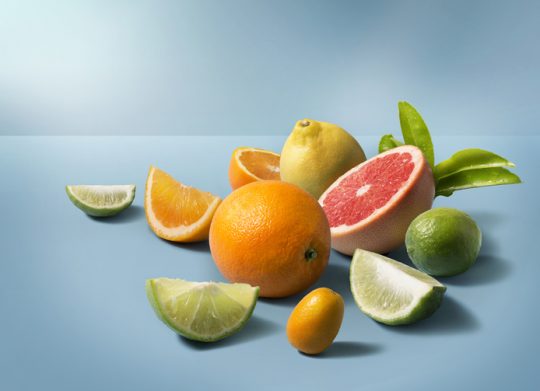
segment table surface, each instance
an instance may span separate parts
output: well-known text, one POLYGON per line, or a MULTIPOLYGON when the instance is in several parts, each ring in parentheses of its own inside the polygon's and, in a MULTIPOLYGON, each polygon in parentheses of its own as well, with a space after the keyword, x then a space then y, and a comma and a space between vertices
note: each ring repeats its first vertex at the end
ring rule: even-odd
MULTIPOLYGON (((354 304, 348 285, 349 258, 333 252, 326 272, 315 286, 327 286, 343 294, 346 305, 344 323, 332 347, 318 357, 304 356, 289 346, 284 330, 289 313, 302 295, 279 300, 260 299, 251 320, 240 333, 215 344, 195 344, 175 335, 154 316, 145 296, 144 283, 147 278, 164 276, 198 281, 223 280, 212 261, 207 242, 186 245, 169 243, 156 237, 146 225, 143 207, 143 191, 149 164, 157 165, 183 182, 225 197, 230 191, 226 172, 230 154, 237 145, 251 145, 279 151, 285 137, 0 137, 2 214, 0 274, 3 278, 0 290, 3 311, 0 326, 0 390, 169 390, 210 388, 271 390, 350 388, 372 390, 454 390, 458 389, 533 390, 540 380, 538 362, 540 318, 538 308, 540 262, 532 244, 538 239, 538 153, 539 137, 434 137, 438 161, 465 147, 481 147, 498 153, 514 161, 524 184, 462 191, 449 198, 437 198, 434 205, 460 208, 475 218, 484 233, 484 241, 478 261, 466 274, 441 280, 449 287, 441 308, 431 318, 407 327, 384 327, 365 316, 354 304), (136 183, 138 191, 134 204, 122 214, 110 219, 89 218, 71 204, 63 190, 66 184, 114 184, 136 183)), ((375 153, 377 139, 357 136, 370 157, 375 153)), ((402 248, 391 253, 396 259, 407 260, 402 248)))

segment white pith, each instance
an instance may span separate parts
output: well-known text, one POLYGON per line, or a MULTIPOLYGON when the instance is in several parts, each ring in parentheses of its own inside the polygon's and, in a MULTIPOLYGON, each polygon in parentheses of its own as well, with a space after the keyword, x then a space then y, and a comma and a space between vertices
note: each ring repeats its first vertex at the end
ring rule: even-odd
MULTIPOLYGON (((381 158, 387 155, 403 152, 410 153, 414 164, 414 168, 405 184, 410 184, 416 181, 425 162, 424 158, 420 150, 415 147, 405 145, 390 150, 378 155, 351 169, 336 180, 323 194, 319 199, 320 205, 324 207, 324 201, 329 193, 334 189, 339 186, 342 181, 353 173, 359 171, 366 165, 371 163, 377 159, 381 158)), ((331 227, 332 234, 346 233, 353 229, 361 227, 368 224, 380 215, 384 213, 393 205, 395 200, 401 198, 408 187, 403 185, 386 203, 383 207, 374 211, 371 215, 355 224, 351 225, 343 224, 339 226, 331 227)), ((361 190, 370 185, 366 184, 359 188, 356 196, 360 196, 370 189, 361 190)))
POLYGON ((410 314, 424 297, 431 292, 434 287, 444 287, 438 281, 428 276, 422 277, 427 280, 425 282, 409 273, 421 273, 403 264, 381 255, 361 250, 356 250, 351 267, 351 276, 352 292, 356 302, 364 312, 374 317, 389 320, 402 318, 410 314), (387 313, 388 303, 374 303, 372 296, 367 299, 366 294, 367 288, 361 284, 359 276, 365 275, 367 269, 374 270, 374 277, 371 283, 375 286, 381 287, 385 286, 387 290, 393 291, 395 296, 400 297, 412 295, 412 300, 405 305, 400 311, 387 313), (358 269, 363 266, 365 268, 358 269))
POLYGON ((359 188, 356 193, 356 196, 359 197, 368 192, 371 187, 371 185, 370 184, 366 184, 359 188))

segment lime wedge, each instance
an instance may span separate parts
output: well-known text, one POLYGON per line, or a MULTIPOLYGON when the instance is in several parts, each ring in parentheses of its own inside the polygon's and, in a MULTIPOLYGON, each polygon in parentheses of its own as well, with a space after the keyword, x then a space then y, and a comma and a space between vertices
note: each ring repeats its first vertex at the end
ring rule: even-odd
POLYGON ((191 282, 179 279, 158 278, 146 280, 146 290, 149 301, 158 317, 168 326, 177 333, 189 339, 206 342, 217 341, 233 334, 240 330, 250 318, 258 299, 259 288, 244 284, 237 283, 233 284, 210 282, 191 282))
POLYGON ((135 195, 135 185, 67 185, 66 190, 67 194, 72 203, 88 215, 99 217, 111 216, 117 214, 130 206, 134 199, 135 195))
POLYGON ((354 254, 350 269, 350 278, 351 288, 355 302, 364 313, 375 320, 388 325, 394 325, 409 324, 430 316, 439 306, 442 300, 446 287, 430 276, 402 263, 372 252, 357 249, 354 254))

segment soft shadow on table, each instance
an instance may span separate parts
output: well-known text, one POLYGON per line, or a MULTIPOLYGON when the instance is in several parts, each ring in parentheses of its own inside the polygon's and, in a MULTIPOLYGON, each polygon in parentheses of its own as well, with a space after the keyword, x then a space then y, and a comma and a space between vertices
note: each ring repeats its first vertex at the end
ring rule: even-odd
POLYGON ((410 325, 392 326, 380 325, 389 331, 405 334, 423 334, 421 335, 432 334, 445 335, 472 332, 480 328, 480 324, 472 312, 465 307, 460 303, 451 297, 444 297, 440 308, 430 317, 410 325))
MULTIPOLYGON (((461 274, 450 277, 434 277, 446 285, 453 286, 466 286, 485 285, 496 282, 508 277, 512 272, 511 263, 501 258, 491 255, 497 252, 497 244, 488 233, 484 233, 480 253, 474 265, 468 270, 461 274)), ((402 246, 388 254, 386 256, 399 261, 409 266, 414 267, 408 256, 405 246, 402 246)))
POLYGON ((145 213, 143 207, 136 205, 132 205, 117 215, 105 217, 98 217, 86 215, 92 220, 100 223, 115 224, 123 224, 128 223, 139 220, 144 218, 145 213))
POLYGON ((486 232, 484 229, 482 237, 482 242, 480 250, 480 255, 492 254, 496 254, 499 250, 499 246, 496 242, 491 236, 489 232, 486 232))
POLYGON ((494 283, 508 277, 512 271, 510 263, 500 258, 493 256, 481 254, 477 259, 475 264, 467 271, 459 275, 439 279, 443 284, 451 286, 469 286, 482 285, 494 283))
POLYGON ((491 211, 472 211, 468 213, 477 223, 482 232, 482 246, 480 252, 481 255, 486 254, 495 254, 499 249, 499 244, 492 238, 491 233, 489 229, 504 223, 505 218, 501 214, 491 211))
POLYGON ((356 357, 372 355, 382 352, 383 350, 382 346, 378 344, 349 341, 336 341, 325 351, 318 355, 309 355, 301 353, 303 355, 311 358, 318 359, 341 358, 356 357))
POLYGON ((349 273, 349 267, 344 264, 339 264, 329 263, 323 274, 317 282, 306 290, 298 294, 284 298, 260 298, 259 300, 264 303, 281 306, 293 307, 307 294, 311 291, 319 287, 327 287, 341 294, 346 303, 352 301, 352 296, 350 292, 349 273))
POLYGON ((400 247, 384 255, 385 256, 390 258, 401 262, 409 266, 414 267, 407 253, 405 245, 401 245, 400 247))
POLYGON ((295 295, 282 298, 271 298, 259 297, 258 301, 269 305, 273 305, 293 308, 309 291, 305 291, 295 295))
MULTIPOLYGON (((200 242, 185 243, 169 241, 156 236, 157 239, 168 245, 190 251, 199 252, 205 252, 210 254, 210 249, 208 240, 198 241, 200 242)), ((148 225, 147 230, 155 236, 155 234, 148 225)))
POLYGON ((215 342, 208 342, 208 343, 189 340, 179 335, 178 337, 181 344, 193 350, 198 350, 198 351, 218 349, 248 342, 265 337, 278 332, 280 328, 278 324, 272 321, 253 315, 242 330, 235 334, 222 340, 215 342))
POLYGON ((201 242, 186 243, 174 242, 168 241, 164 239, 160 239, 164 242, 172 246, 190 251, 199 252, 206 252, 210 255, 210 249, 208 240, 200 241, 201 242))
POLYGON ((489 211, 485 210, 486 211, 474 211, 466 212, 477 222, 481 229, 492 226, 499 225, 504 222, 504 216, 498 213, 493 211, 489 211))
MULTIPOLYGON (((512 264, 508 261, 492 254, 497 254, 499 246, 489 233, 484 230, 483 234, 482 243, 479 255, 475 263, 468 270, 461 274, 455 276, 438 279, 446 285, 453 286, 466 286, 485 285, 497 282, 506 278, 512 273, 512 264)), ((494 219, 499 217, 493 217, 494 219)))
POLYGON ((349 269, 350 261, 346 264, 329 264, 324 273, 312 289, 319 287, 327 287, 339 293, 343 298, 346 303, 351 302, 353 300, 350 288, 349 269))

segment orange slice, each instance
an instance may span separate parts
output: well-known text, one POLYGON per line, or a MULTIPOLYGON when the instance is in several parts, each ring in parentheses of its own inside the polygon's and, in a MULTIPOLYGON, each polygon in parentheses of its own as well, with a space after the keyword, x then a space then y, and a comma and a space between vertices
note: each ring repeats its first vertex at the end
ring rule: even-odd
POLYGON ((266 180, 280 180, 280 155, 270 151, 248 147, 240 147, 235 149, 232 155, 229 167, 229 179, 232 189, 234 190, 242 186, 255 181, 266 180))
POLYGON ((192 242, 208 239, 210 224, 213 216, 222 199, 214 195, 180 183, 163 171, 151 165, 147 180, 144 205, 148 224, 157 236, 167 240, 179 242, 192 242))

